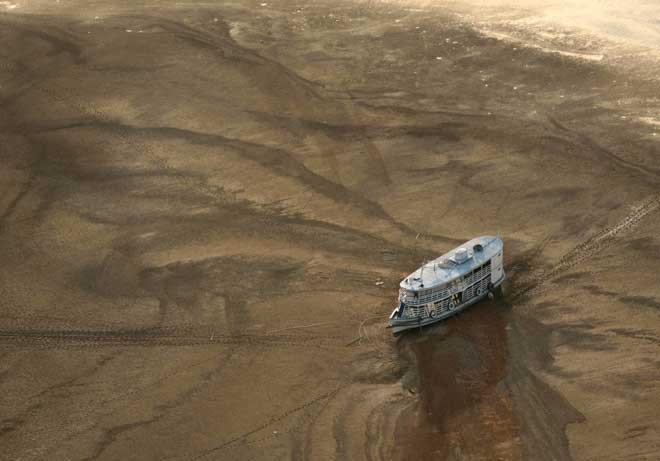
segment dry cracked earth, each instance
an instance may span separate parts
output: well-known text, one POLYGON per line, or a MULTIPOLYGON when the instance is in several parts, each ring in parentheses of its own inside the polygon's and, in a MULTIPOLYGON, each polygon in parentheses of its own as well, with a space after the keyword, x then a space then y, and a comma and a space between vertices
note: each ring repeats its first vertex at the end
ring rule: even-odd
POLYGON ((658 270, 660 251, 660 84, 648 66, 585 58, 593 49, 578 34, 551 39, 554 49, 485 32, 482 25, 442 7, 401 2, 317 1, 137 2, 133 1, 0 2, 0 446, 4 460, 223 459, 534 459, 660 459, 660 294, 658 270), (496 234, 504 238, 509 279, 503 300, 484 302, 435 327, 394 338, 385 326, 396 297, 399 280, 419 264, 478 234, 496 234))

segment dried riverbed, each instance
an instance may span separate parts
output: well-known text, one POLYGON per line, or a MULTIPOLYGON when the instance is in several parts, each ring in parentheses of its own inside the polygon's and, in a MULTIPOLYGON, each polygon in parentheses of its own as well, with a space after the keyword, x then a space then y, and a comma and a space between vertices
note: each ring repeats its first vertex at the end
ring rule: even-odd
POLYGON ((10 459, 588 459, 657 458, 659 451, 660 369, 657 357, 660 298, 656 265, 660 254, 658 80, 623 59, 611 59, 618 47, 600 45, 582 31, 541 44, 534 27, 506 29, 499 20, 463 7, 396 2, 280 2, 94 2, 0 2, 0 293, 0 441, 10 459), (495 233, 504 238, 508 279, 504 299, 484 302, 437 326, 394 338, 385 327, 401 278, 422 262, 476 235, 495 233))

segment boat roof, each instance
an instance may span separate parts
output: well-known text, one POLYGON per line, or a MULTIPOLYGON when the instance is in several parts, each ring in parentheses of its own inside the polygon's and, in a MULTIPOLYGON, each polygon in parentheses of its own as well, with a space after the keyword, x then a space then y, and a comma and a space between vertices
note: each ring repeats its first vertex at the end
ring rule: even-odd
POLYGON ((428 262, 413 272, 400 283, 401 288, 412 291, 422 291, 448 282, 473 270, 489 260, 503 248, 502 240, 494 236, 479 236, 446 253, 434 260, 428 262))

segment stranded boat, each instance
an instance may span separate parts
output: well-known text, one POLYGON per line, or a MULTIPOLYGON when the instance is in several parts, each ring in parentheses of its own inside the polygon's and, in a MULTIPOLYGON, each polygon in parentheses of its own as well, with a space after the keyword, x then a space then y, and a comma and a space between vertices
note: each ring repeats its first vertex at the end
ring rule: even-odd
POLYGON ((501 239, 491 236, 482 236, 471 240, 419 268, 400 283, 399 301, 398 306, 392 313, 389 319, 389 326, 396 333, 409 329, 424 326, 446 318, 462 310, 487 296, 489 292, 500 290, 505 277, 503 266, 503 243, 501 239))

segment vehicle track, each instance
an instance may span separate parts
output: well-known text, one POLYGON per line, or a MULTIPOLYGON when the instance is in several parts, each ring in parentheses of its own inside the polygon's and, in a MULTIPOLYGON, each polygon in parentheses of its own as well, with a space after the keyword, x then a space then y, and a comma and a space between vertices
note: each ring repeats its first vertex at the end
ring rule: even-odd
POLYGON ((338 347, 344 347, 345 337, 337 336, 253 334, 219 334, 196 331, 172 329, 117 330, 0 330, 0 345, 5 345, 25 347, 35 347, 58 348, 77 346, 94 348, 124 346, 159 347, 194 346, 204 346, 220 344, 228 344, 258 346, 278 346, 327 348, 338 347))
POLYGON ((530 280, 514 292, 513 301, 517 300, 537 290, 548 281, 567 271, 581 262, 593 256, 611 245, 616 237, 632 229, 647 216, 660 208, 660 193, 643 201, 639 205, 634 207, 633 211, 613 226, 605 229, 578 245, 561 257, 557 264, 547 271, 539 271, 531 275, 530 280))

